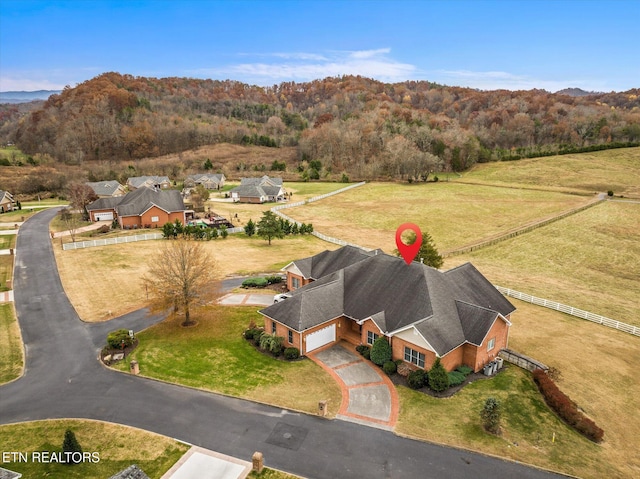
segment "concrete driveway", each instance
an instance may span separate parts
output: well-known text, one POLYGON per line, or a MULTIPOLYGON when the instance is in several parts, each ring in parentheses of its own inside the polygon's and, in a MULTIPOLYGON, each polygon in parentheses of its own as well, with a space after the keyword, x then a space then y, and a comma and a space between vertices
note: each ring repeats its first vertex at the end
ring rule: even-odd
POLYGON ((389 429, 393 429, 397 421, 399 409, 399 401, 395 387, 383 371, 357 353, 352 345, 342 342, 325 349, 306 355, 326 370, 335 378, 342 390, 342 401, 337 417, 341 419, 389 429))
POLYGON ((232 306, 243 306, 247 305, 266 306, 273 304, 273 294, 262 294, 248 293, 244 294, 236 293, 231 293, 223 296, 217 301, 221 304, 232 306))

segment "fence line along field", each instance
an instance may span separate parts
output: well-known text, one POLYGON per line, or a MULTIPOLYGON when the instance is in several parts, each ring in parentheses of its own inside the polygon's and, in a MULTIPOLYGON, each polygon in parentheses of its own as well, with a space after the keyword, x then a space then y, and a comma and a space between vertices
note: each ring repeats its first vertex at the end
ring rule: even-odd
POLYGON ((581 196, 549 191, 526 190, 477 185, 441 182, 414 184, 371 183, 325 200, 286 210, 286 214, 299 221, 313 224, 316 231, 370 248, 380 248, 389 253, 395 248, 395 232, 398 226, 405 222, 412 222, 431 234, 439 250, 449 250, 506 232, 516 227, 547 218, 586 204, 593 200, 593 195, 581 196))

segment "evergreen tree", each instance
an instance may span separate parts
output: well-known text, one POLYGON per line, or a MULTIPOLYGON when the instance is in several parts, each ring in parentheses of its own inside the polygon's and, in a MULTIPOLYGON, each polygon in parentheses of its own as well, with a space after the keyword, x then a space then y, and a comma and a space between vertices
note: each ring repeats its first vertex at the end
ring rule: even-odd
POLYGON ((391 346, 387 340, 384 336, 379 336, 374 342, 371 349, 370 353, 370 357, 371 361, 380 366, 382 366, 386 362, 391 360, 392 354, 392 350, 391 346))
POLYGON ((224 225, 223 224, 220 228, 220 236, 222 239, 226 239, 229 233, 227 227, 224 225))
POLYGON ((500 429, 501 411, 501 407, 499 401, 492 397, 489 397, 486 401, 482 410, 480 414, 482 419, 484 428, 489 432, 495 434, 499 433, 500 429))
POLYGON ((82 453, 83 451, 75 436, 74 432, 67 428, 64 435, 64 439, 62 448, 64 453, 69 453, 67 464, 76 464, 82 462, 82 453), (74 457, 73 453, 80 453, 80 457, 78 454, 75 454, 76 457, 74 457))
POLYGON ((440 362, 440 358, 437 358, 428 374, 429 387, 434 391, 439 392, 446 390, 449 386, 449 378, 447 372, 440 362))
POLYGON ((246 225, 244 229, 245 234, 249 237, 250 237, 254 235, 256 231, 256 226, 254 222, 250 219, 246 225))
MULTIPOLYGON (((421 261, 426 265, 437 269, 442 267, 444 261, 442 257, 438 252, 435 246, 435 244, 432 238, 428 232, 424 231, 422 234, 422 243, 414 261, 421 261)), ((409 236, 409 244, 413 244, 416 238, 415 233, 411 232, 409 233, 414 237, 409 236)), ((399 250, 395 249, 393 253, 397 256, 400 256, 399 250)))
POLYGON ((213 166, 211 160, 208 158, 207 158, 203 165, 204 169, 208 171, 213 169, 213 166))
POLYGON ((274 238, 282 239, 284 236, 278 217, 274 213, 270 211, 265 211, 261 219, 257 224, 258 229, 257 234, 264 239, 267 240, 269 245, 271 244, 271 240, 274 238))

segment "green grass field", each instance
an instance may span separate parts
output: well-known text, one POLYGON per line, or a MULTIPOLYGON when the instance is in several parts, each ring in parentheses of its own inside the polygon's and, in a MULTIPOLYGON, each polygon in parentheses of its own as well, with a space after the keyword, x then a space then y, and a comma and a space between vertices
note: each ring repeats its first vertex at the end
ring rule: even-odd
POLYGON ((463 175, 463 181, 470 180, 495 184, 502 184, 510 186, 533 186, 539 188, 558 188, 591 192, 606 192, 610 189, 617 195, 640 197, 640 174, 638 170, 640 163, 640 147, 633 148, 615 149, 595 152, 519 160, 510 162, 494 162, 475 165, 472 170, 463 175))
POLYGON ((133 464, 138 465, 151 479, 158 479, 173 466, 189 447, 169 438, 137 429, 103 422, 84 420, 49 420, 6 425, 0 426, 0 443, 3 451, 27 453, 29 460, 25 462, 0 463, 3 467, 22 474, 24 478, 79 479, 105 479, 133 464), (98 453, 100 462, 87 462, 75 465, 41 462, 30 459, 33 452, 61 452, 65 431, 68 427, 73 431, 84 452, 98 453))
POLYGON ((16 236, 17 235, 0 235, 0 249, 6 249, 15 248, 16 236))
MULTIPOLYGON (((263 323, 262 317, 256 311, 257 307, 233 307, 213 306, 204 308, 192 316, 200 322, 196 327, 184 328, 180 326, 180 319, 170 319, 139 334, 140 344, 131 357, 139 362, 140 374, 162 380, 268 403, 283 407, 315 414, 319 400, 329 400, 329 413, 334 416, 340 406, 341 396, 340 388, 327 372, 308 359, 294 362, 279 361, 258 351, 241 336, 252 320, 259 324, 263 323)), ((120 369, 127 370, 128 364, 119 364, 120 369)))
POLYGON ((11 381, 19 377, 22 373, 23 361, 23 351, 21 338, 18 324, 16 320, 13 305, 5 303, 0 305, 0 384, 11 381))
POLYGON ((622 202, 607 202, 531 232, 467 254, 445 259, 446 270, 469 260, 494 283, 540 297, 552 300, 631 324, 640 326, 640 256, 640 205, 622 202))
POLYGON ((6 291, 10 290, 12 286, 11 284, 13 269, 14 256, 6 255, 0 255, 0 291, 6 291))
POLYGON ((389 253, 395 248, 395 232, 400 223, 411 222, 417 224, 422 230, 430 233, 440 251, 453 249, 509 231, 516 227, 549 217, 585 204, 593 198, 546 191, 524 190, 478 185, 471 185, 444 182, 440 183, 415 184, 371 183, 321 201, 285 210, 286 214, 301 222, 312 223, 317 231, 371 248, 380 248, 389 253))

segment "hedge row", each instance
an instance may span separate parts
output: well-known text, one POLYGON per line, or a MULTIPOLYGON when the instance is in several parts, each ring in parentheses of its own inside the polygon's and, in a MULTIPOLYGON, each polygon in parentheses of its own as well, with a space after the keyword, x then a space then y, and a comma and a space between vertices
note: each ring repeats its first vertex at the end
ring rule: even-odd
POLYGON ((605 432, 600 428, 590 419, 585 416, 582 412, 578 410, 576 403, 560 390, 552 379, 541 369, 537 369, 533 373, 534 380, 548 405, 565 421, 578 432, 594 442, 598 443, 602 441, 605 432))

